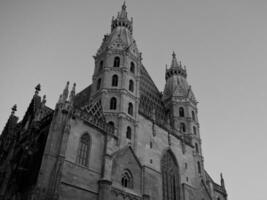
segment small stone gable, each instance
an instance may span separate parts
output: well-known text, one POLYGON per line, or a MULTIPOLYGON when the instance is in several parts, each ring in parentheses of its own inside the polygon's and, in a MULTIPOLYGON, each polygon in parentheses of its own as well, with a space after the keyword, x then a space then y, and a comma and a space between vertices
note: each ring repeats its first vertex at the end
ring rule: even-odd
POLYGON ((112 155, 113 159, 112 172, 112 184, 116 187, 122 187, 121 184, 122 173, 126 170, 130 171, 133 177, 133 186, 132 190, 137 193, 141 194, 141 178, 142 170, 140 162, 136 156, 131 146, 127 146, 119 150, 112 155))

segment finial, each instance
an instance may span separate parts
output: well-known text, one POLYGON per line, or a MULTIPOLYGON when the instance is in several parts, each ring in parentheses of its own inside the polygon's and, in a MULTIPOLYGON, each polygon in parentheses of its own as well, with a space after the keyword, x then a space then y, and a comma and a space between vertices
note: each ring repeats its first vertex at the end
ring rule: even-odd
POLYGON ((11 116, 12 115, 13 116, 17 110, 17 105, 15 104, 12 108, 11 116))
POLYGON ((123 10, 126 10, 126 2, 124 0, 122 7, 123 10))
POLYGON ((38 94, 41 89, 41 85, 39 83, 35 88, 35 95, 39 95, 38 94))

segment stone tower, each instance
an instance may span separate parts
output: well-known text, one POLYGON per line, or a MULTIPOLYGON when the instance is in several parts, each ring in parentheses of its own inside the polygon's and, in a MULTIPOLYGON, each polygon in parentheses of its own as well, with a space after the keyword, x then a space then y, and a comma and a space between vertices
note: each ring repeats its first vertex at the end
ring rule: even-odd
POLYGON ((138 112, 139 83, 139 79, 141 60, 141 54, 138 50, 132 34, 133 32, 133 19, 129 20, 127 16, 126 5, 124 3, 116 18, 112 17, 111 30, 111 34, 105 35, 101 46, 94 57, 95 61, 95 66, 93 78, 92 94, 91 99, 93 101, 102 101, 103 111, 107 122, 108 122, 115 127, 118 138, 118 143, 122 146, 129 142, 133 144, 134 140, 136 123, 136 116, 138 112))
POLYGON ((203 166, 203 161, 201 147, 201 141, 199 131, 199 126, 197 114, 198 113, 197 106, 197 101, 191 87, 187 81, 187 75, 186 66, 182 66, 182 63, 177 61, 175 52, 173 52, 171 64, 169 68, 166 65, 166 69, 165 76, 166 82, 163 97, 164 102, 169 116, 171 120, 171 125, 178 135, 185 137, 191 138, 191 142, 194 147, 194 156, 197 168, 198 174, 202 175, 204 167, 203 166))

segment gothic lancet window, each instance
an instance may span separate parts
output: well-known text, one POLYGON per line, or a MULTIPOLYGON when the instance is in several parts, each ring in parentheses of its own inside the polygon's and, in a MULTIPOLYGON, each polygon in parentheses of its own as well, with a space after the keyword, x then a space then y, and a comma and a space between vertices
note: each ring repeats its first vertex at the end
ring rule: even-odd
POLYGON ((193 110, 192 113, 192 120, 195 121, 195 114, 193 110))
POLYGON ((133 105, 134 104, 130 103, 128 105, 128 114, 133 115, 133 105))
POLYGON ((131 134, 132 136, 131 129, 128 125, 127 129, 126 136, 127 139, 131 139, 131 134))
POLYGON ((181 107, 179 109, 179 115, 180 117, 184 117, 184 109, 185 108, 181 107))
POLYGON ((123 174, 122 172, 121 185, 124 187, 129 188, 133 188, 133 177, 130 171, 128 170, 124 170, 123 174))
POLYGON ((116 74, 112 76, 112 86, 116 86, 114 87, 118 86, 118 74, 117 76, 116 74))
POLYGON ((193 127, 193 132, 196 136, 197 132, 196 127, 194 125, 193 127))
POLYGON ((115 97, 112 97, 110 101, 110 110, 116 110, 117 101, 115 97))
POLYGON ((114 62, 113 67, 119 67, 120 65, 120 58, 118 56, 114 58, 114 62))
POLYGON ((100 73, 103 69, 103 60, 101 60, 99 66, 99 71, 100 73))
POLYGON ((131 62, 130 67, 130 71, 133 73, 135 73, 135 66, 133 62, 131 62))
POLYGON ((130 80, 129 83, 129 89, 132 93, 134 90, 134 84, 133 80, 130 80))
POLYGON ((101 78, 99 78, 97 82, 97 90, 99 90, 101 86, 101 78))
POLYGON ((199 160, 197 163, 198 173, 201 174, 201 166, 199 160))
POLYGON ((81 136, 80 141, 79 147, 77 160, 78 164, 85 166, 88 166, 89 155, 90 147, 90 136, 86 133, 81 136))
POLYGON ((163 157, 161 161, 162 184, 163 190, 163 200, 179 200, 180 198, 180 188, 179 181, 180 183, 179 176, 179 168, 175 159, 173 155, 170 151, 167 151, 163 156, 163 157))
POLYGON ((185 123, 181 122, 183 123, 180 123, 180 131, 182 132, 186 132, 186 128, 185 123))
POLYGON ((199 150, 198 145, 199 144, 195 143, 195 147, 196 153, 199 153, 199 150))

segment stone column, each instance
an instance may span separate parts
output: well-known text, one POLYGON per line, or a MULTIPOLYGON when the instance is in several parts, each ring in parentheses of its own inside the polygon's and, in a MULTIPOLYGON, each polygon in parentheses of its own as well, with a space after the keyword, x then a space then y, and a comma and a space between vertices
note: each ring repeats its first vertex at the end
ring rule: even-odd
POLYGON ((111 198, 111 186, 112 182, 108 180, 103 179, 98 181, 99 187, 99 193, 98 200, 110 200, 111 198))

